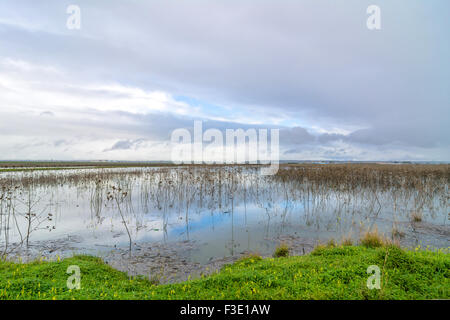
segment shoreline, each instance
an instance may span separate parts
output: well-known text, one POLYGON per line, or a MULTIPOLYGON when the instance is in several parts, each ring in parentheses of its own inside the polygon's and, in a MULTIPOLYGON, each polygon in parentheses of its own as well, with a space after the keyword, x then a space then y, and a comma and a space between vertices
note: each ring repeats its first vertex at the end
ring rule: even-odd
POLYGON ((88 256, 79 256, 50 262, 46 261, 35 261, 24 264, 0 261, 0 299, 165 299, 237 299, 241 300, 254 299, 341 299, 450 299, 450 257, 448 248, 435 251, 423 250, 408 250, 389 245, 375 247, 365 246, 323 245, 317 247, 307 255, 275 258, 262 258, 256 255, 249 255, 229 264, 223 265, 220 271, 215 271, 208 275, 173 284, 160 284, 156 278, 130 277, 125 273, 114 269, 98 257, 88 256), (367 269, 370 265, 378 265, 382 271, 380 289, 367 289, 366 284, 368 278, 367 269), (67 268, 74 265, 80 267, 81 290, 67 289, 67 268))

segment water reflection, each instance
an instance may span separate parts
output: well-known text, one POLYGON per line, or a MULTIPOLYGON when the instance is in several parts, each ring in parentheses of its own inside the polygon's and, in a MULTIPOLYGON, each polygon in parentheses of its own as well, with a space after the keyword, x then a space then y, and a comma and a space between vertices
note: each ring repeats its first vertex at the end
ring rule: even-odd
POLYGON ((8 173, 0 177, 1 192, 0 203, 0 244, 4 254, 18 246, 27 246, 34 243, 71 236, 79 239, 75 245, 80 251, 118 246, 131 246, 135 243, 161 241, 169 243, 184 240, 195 241, 200 244, 199 249, 191 254, 191 258, 204 261, 210 258, 236 254, 243 251, 255 251, 265 254, 272 252, 277 239, 284 236, 292 236, 319 241, 346 236, 358 237, 360 232, 376 226, 388 236, 398 236, 403 244, 442 247, 449 247, 448 208, 448 180, 441 177, 433 177, 411 187, 406 180, 387 183, 383 180, 374 182, 319 178, 287 168, 274 177, 260 176, 257 168, 245 167, 177 167, 179 168, 99 169, 8 173), (420 215, 416 222, 415 215, 420 215))

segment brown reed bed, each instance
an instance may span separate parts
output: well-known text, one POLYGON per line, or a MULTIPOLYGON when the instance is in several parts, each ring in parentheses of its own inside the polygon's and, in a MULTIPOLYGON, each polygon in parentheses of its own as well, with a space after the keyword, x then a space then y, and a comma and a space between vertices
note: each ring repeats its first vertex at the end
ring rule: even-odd
MULTIPOLYGON (((417 222, 415 218, 410 216, 412 212, 421 212, 421 222, 436 212, 447 211, 449 198, 448 187, 450 176, 450 165, 396 164, 309 164, 281 165, 276 176, 262 176, 258 174, 259 167, 255 165, 238 166, 230 165, 205 165, 187 166, 114 168, 90 170, 81 169, 62 171, 45 171, 0 173, 0 228, 8 230, 17 217, 17 201, 33 203, 34 199, 39 200, 41 194, 50 193, 53 187, 65 188, 71 192, 88 192, 90 197, 92 216, 99 219, 107 203, 108 193, 114 185, 126 194, 118 209, 124 216, 135 212, 131 194, 136 191, 139 195, 140 212, 149 212, 148 208, 152 207, 162 212, 175 211, 188 223, 190 211, 196 208, 205 208, 233 213, 233 207, 240 202, 253 201, 270 220, 268 206, 274 207, 280 200, 287 205, 290 201, 302 202, 305 212, 305 226, 319 223, 321 213, 331 206, 335 208, 336 222, 344 215, 350 216, 356 212, 363 217, 365 221, 375 220, 382 207, 392 207, 392 219, 396 220, 396 215, 406 215, 409 222, 417 222), (38 196, 34 195, 36 188, 40 188, 38 196), (31 194, 32 198, 22 199, 31 194)), ((30 225, 37 228, 39 222, 46 223, 47 216, 43 215, 39 221, 30 225)), ((24 232, 24 239, 28 240, 30 232, 24 232)), ((281 215, 286 215, 287 209, 282 207, 281 215)), ((368 243, 374 239, 367 234, 368 243)), ((30 210, 21 209, 26 215, 30 210)), ((350 237, 346 242, 350 244, 350 237)))

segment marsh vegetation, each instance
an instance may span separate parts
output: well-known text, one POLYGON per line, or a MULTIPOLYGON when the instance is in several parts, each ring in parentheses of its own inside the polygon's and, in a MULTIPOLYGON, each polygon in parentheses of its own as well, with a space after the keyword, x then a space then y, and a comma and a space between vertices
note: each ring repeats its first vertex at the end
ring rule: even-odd
POLYGON ((302 164, 282 166, 276 176, 261 176, 257 166, 198 166, 109 168, 6 172, 0 173, 0 241, 2 256, 30 250, 44 251, 44 255, 56 248, 48 248, 48 242, 60 239, 77 239, 60 244, 59 253, 100 253, 123 247, 133 254, 138 243, 163 243, 176 245, 180 240, 196 243, 195 250, 191 250, 187 258, 203 263, 213 258, 236 255, 245 252, 257 252, 263 255, 272 255, 276 247, 285 242, 298 253, 308 252, 319 242, 325 243, 331 239, 344 240, 348 243, 358 242, 364 233, 369 237, 375 231, 408 247, 417 246, 443 248, 450 245, 450 236, 448 210, 450 165, 375 164, 302 164))

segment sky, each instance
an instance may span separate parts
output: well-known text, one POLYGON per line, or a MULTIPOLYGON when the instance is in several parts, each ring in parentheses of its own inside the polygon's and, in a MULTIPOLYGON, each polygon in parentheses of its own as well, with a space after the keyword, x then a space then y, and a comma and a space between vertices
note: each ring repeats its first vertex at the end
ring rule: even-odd
POLYGON ((405 160, 450 161, 450 2, 446 0, 223 0, 162 0, 142 1, 92 0, 48 1, 2 0, 0 4, 0 160, 171 160, 171 133, 180 127, 192 130, 195 120, 202 120, 204 128, 231 129, 267 128, 280 130, 280 158, 286 160, 405 160), (366 10, 370 4, 380 7, 380 30, 369 30, 366 23, 370 15, 366 10), (71 4, 80 7, 80 29, 69 29, 66 22, 72 15, 67 9, 71 4))

